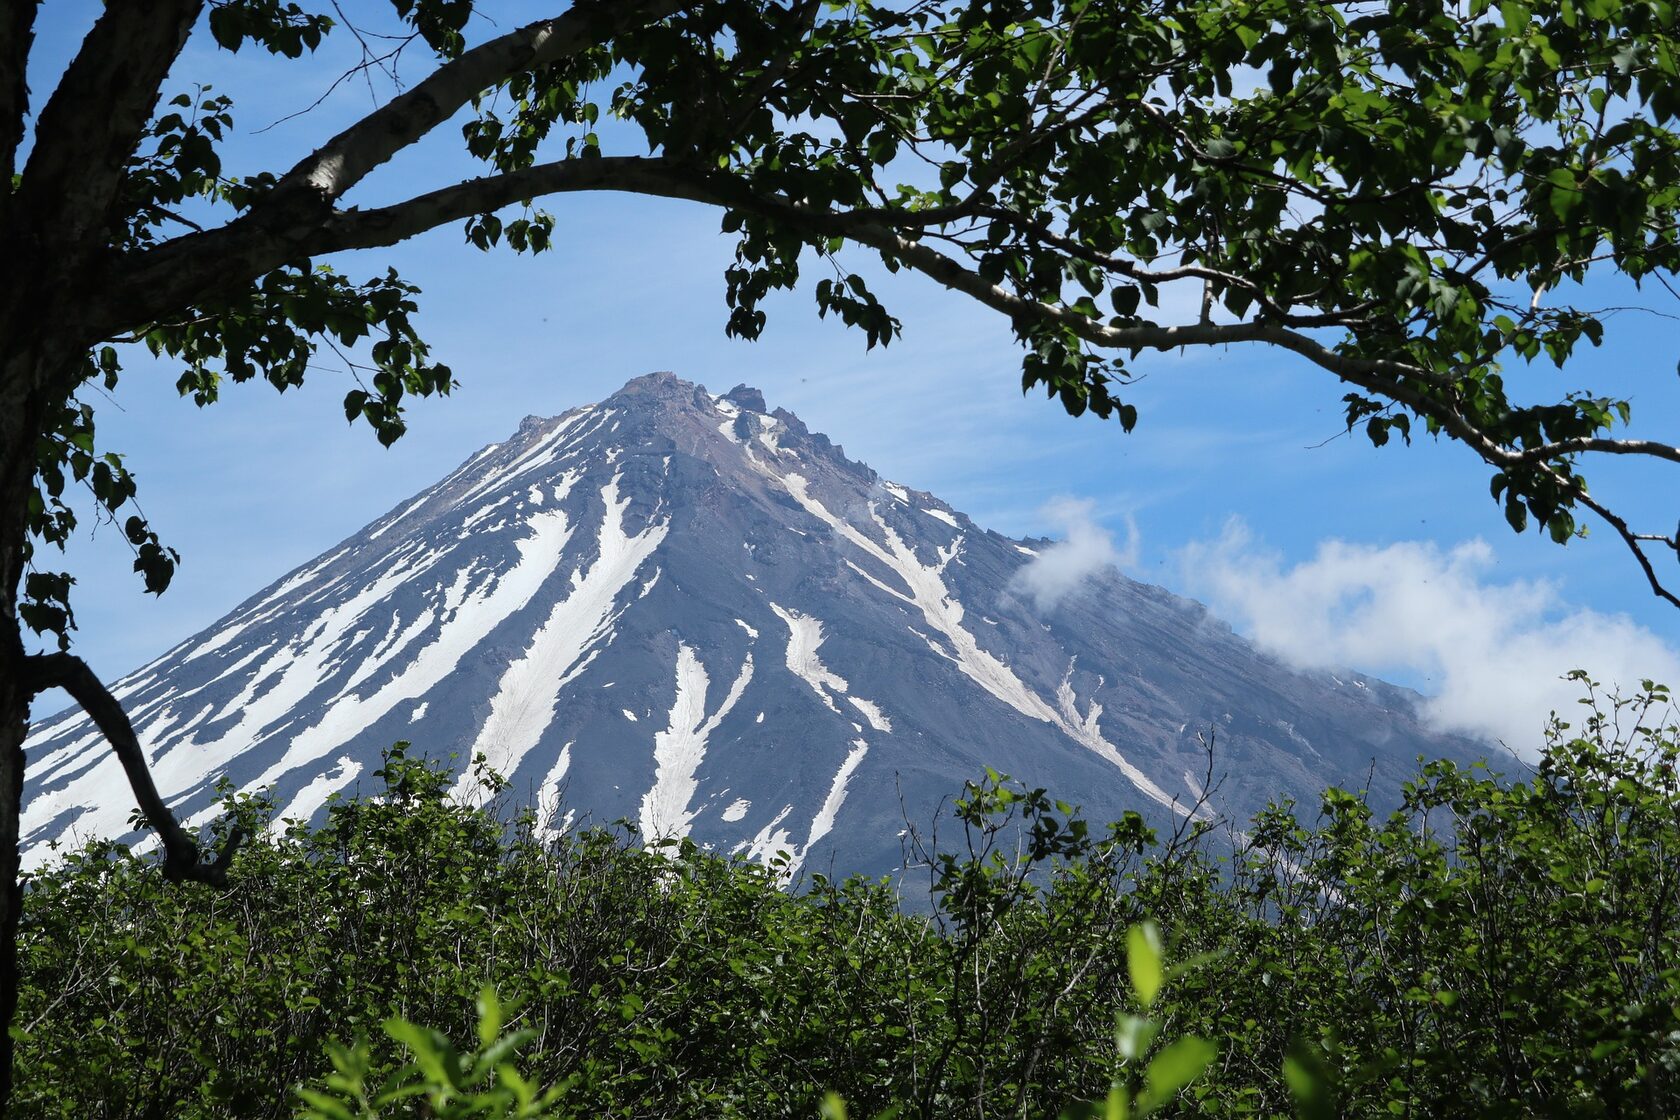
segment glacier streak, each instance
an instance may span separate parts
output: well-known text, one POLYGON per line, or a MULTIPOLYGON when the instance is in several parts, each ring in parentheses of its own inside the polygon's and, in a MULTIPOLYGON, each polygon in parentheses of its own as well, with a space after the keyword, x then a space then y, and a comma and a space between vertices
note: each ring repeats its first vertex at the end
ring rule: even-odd
POLYGON ((563 824, 556 829, 553 822, 559 813, 564 781, 570 766, 572 742, 568 741, 562 748, 553 766, 543 780, 537 791, 536 804, 537 836, 541 839, 553 841, 568 827, 563 824))
POLYGON ((877 705, 868 700, 848 695, 849 683, 826 667, 817 653, 824 639, 822 625, 819 620, 770 602, 771 609, 789 628, 790 636, 786 654, 786 663, 789 670, 806 683, 830 710, 838 714, 840 710, 831 693, 842 695, 862 713, 875 730, 891 732, 891 723, 877 705))
POLYGON ((596 413, 592 405, 561 417, 552 430, 537 440, 511 463, 485 475, 451 503, 457 508, 521 476, 530 470, 554 460, 558 445, 569 432, 575 437, 584 434, 583 430, 571 432, 584 419, 596 413))
POLYGON ((829 694, 830 690, 844 694, 848 691, 848 683, 827 669, 818 657, 817 651, 823 641, 822 625, 817 619, 787 610, 771 601, 771 609, 789 627, 790 635, 786 653, 787 668, 807 684, 831 711, 840 711, 829 694))
MULTIPOLYGON (((167 802, 201 786, 318 688, 340 642, 352 633, 354 625, 366 611, 435 562, 441 554, 431 554, 407 564, 397 562, 379 578, 348 599, 322 612, 302 638, 279 651, 239 694, 239 723, 209 743, 180 740, 209 716, 208 706, 168 738, 148 736, 154 781, 167 802), (275 683, 259 697, 255 695, 257 687, 271 678, 275 683), (163 746, 179 744, 165 752, 163 746)), ((128 788, 115 753, 109 753, 62 789, 30 799, 19 825, 25 837, 47 824, 67 805, 93 805, 82 817, 93 835, 120 835, 127 830, 129 799, 112 797, 108 790, 128 788)), ((309 760, 328 753, 338 743, 332 743, 309 760)), ((271 770, 258 787, 278 775, 271 770)), ((236 705, 228 704, 222 714, 231 714, 236 705)))
POLYGON ((313 763, 405 701, 418 699, 455 669, 462 656, 479 644, 509 616, 528 603, 559 564, 570 530, 563 515, 555 511, 536 514, 527 523, 531 533, 517 542, 518 561, 488 588, 469 593, 453 616, 444 618, 434 640, 422 648, 393 678, 368 697, 345 693, 330 705, 320 721, 294 738, 283 756, 252 784, 260 786, 276 780, 293 768, 313 763))
POLYGON ((368 534, 368 540, 375 540, 408 517, 412 512, 431 498, 438 487, 434 486, 428 489, 398 512, 392 516, 379 528, 368 534))
MULTIPOLYGON (((1116 766, 1142 792, 1163 805, 1176 806, 1176 802, 1100 735, 1096 724, 1102 708, 1094 704, 1088 716, 1078 715, 1070 681, 1065 679, 1058 694, 1060 709, 1052 707, 994 655, 980 647, 974 635, 963 627, 964 608, 948 591, 942 575, 961 547, 962 537, 939 551, 937 564, 924 564, 889 525, 871 511, 874 522, 884 535, 885 544, 879 543, 836 516, 809 494, 806 480, 796 473, 783 478, 788 492, 805 509, 897 575, 909 590, 909 598, 921 611, 927 623, 950 644, 949 656, 962 672, 989 693, 1029 718, 1049 723, 1116 766)), ((929 645, 939 651, 930 638, 929 645)))
POLYGON ((726 698, 709 719, 706 715, 706 696, 710 682, 704 666, 693 649, 679 642, 675 695, 668 728, 656 734, 654 748, 655 782, 641 801, 639 825, 644 840, 650 842, 687 837, 696 813, 691 807, 698 784, 696 777, 710 735, 735 706, 751 679, 754 660, 749 652, 726 698))
POLYGON ((872 702, 852 695, 848 701, 863 714, 866 720, 874 730, 882 732, 892 732, 892 725, 890 719, 885 715, 879 706, 872 702))
POLYGON ((339 792, 350 785, 361 774, 362 765, 348 756, 338 758, 334 771, 320 773, 299 790, 287 807, 276 816, 276 822, 289 819, 303 821, 309 821, 333 793, 339 792))
POLYGON ((960 525, 954 516, 942 510, 931 508, 925 508, 920 511, 928 516, 945 523, 951 527, 957 529, 961 529, 960 525))
MULTIPOLYGON (((573 572, 571 593, 556 603, 521 655, 502 673, 488 716, 469 753, 486 755, 492 768, 511 777, 551 724, 562 689, 582 671, 593 648, 611 638, 618 596, 664 539, 669 523, 651 523, 633 537, 624 531, 624 515, 630 500, 619 496, 620 476, 615 476, 601 491, 603 514, 594 561, 586 573, 573 572)), ((540 516, 565 518, 558 510, 540 516)))
POLYGON ((868 752, 869 748, 866 740, 854 740, 852 747, 833 779, 825 799, 813 820, 805 846, 799 857, 800 864, 813 847, 832 830, 837 815, 845 800, 849 780, 868 752))

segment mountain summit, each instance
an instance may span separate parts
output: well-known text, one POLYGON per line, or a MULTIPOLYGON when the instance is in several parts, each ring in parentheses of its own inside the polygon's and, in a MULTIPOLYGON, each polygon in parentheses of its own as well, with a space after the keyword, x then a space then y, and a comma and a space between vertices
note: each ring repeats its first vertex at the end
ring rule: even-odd
MULTIPOLYGON (((607 400, 548 419, 528 417, 510 440, 484 448, 439 482, 121 682, 116 689, 149 752, 161 793, 193 825, 217 814, 216 780, 273 791, 283 817, 312 818, 334 793, 352 793, 398 738, 435 757, 483 755, 551 828, 629 818, 647 839, 679 837, 762 860, 784 850, 796 867, 883 872, 900 863, 900 831, 989 765, 1079 803, 1098 822, 1135 808, 1163 822, 1204 796, 1205 738, 1215 740, 1213 809, 1241 820, 1275 796, 1312 799, 1326 783, 1395 788, 1419 755, 1468 757, 1481 750, 1421 726, 1410 693, 1354 674, 1298 673, 1258 652, 1195 604, 1107 569, 1048 607, 1021 590, 1020 574, 1048 547, 989 532, 929 494, 887 481, 745 385, 718 397, 664 372, 635 379, 607 400)), ((71 711, 43 722, 29 743, 23 829, 30 864, 45 858, 48 842, 126 835, 132 800, 117 761, 85 716, 71 711)))

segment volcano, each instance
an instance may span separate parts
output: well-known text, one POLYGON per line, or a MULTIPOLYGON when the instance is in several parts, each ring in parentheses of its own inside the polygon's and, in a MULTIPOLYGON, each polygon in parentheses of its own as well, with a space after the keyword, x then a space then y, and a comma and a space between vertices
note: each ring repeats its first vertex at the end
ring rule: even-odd
MULTIPOLYGON (((454 757, 463 795, 475 794, 470 761, 481 757, 546 829, 628 820, 648 842, 686 838, 720 852, 822 872, 888 873, 902 863, 901 833, 990 766, 1076 804, 1096 823, 1135 809, 1158 823, 1214 812, 1240 822, 1275 798, 1313 802, 1328 783, 1393 795, 1421 755, 1466 760, 1487 754, 1486 746, 1432 731, 1420 718, 1416 694, 1355 673, 1300 672, 1260 652, 1194 603, 1106 568, 1051 604, 1024 591, 1023 574, 1060 546, 990 532, 930 494, 885 479, 744 385, 721 396, 664 372, 636 379, 608 399, 549 419, 528 417, 509 440, 486 447, 428 489, 117 684, 114 691, 130 713, 165 798, 192 825, 218 814, 217 781, 270 792, 282 818, 315 819, 332 797, 371 788, 383 751, 400 739, 433 758, 454 757)), ((42 722, 28 744, 23 826, 27 867, 47 858, 51 842, 127 837, 133 802, 117 760, 86 717, 72 710, 42 722)))

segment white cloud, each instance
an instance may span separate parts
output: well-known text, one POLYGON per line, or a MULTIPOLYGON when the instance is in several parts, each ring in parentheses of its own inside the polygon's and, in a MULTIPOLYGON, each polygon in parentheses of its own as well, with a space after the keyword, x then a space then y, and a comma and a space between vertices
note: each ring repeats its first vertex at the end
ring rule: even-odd
POLYGON ((1327 668, 1348 667, 1376 675, 1398 673, 1423 679, 1429 719, 1440 728, 1495 739, 1529 757, 1537 753, 1549 711, 1578 724, 1580 685, 1559 679, 1571 669, 1583 668, 1598 680, 1631 693, 1645 677, 1680 687, 1680 652, 1626 615, 1609 615, 1569 605, 1553 583, 1491 579, 1492 548, 1476 539, 1446 550, 1428 542, 1402 542, 1379 547, 1332 540, 1322 542, 1313 558, 1288 567, 1280 555, 1255 542, 1241 521, 1232 520, 1217 541, 1189 546, 1181 554, 1187 589, 1263 647, 1297 666, 1327 668))
POLYGON ((1127 515, 1127 542, 1124 549, 1117 548, 1112 534, 1093 519, 1094 502, 1059 497, 1040 509, 1040 517, 1062 533, 1064 538, 1040 550, 1011 580, 1010 590, 1028 595, 1040 611, 1052 608, 1091 576, 1109 566, 1125 568, 1137 562, 1138 535, 1135 522, 1127 515))

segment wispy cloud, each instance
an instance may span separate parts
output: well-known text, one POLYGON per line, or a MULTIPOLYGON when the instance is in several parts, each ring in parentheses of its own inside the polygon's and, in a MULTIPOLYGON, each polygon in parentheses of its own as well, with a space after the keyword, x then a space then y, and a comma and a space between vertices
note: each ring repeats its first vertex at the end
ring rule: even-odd
POLYGON ((1043 549, 1011 579, 1011 591, 1029 596, 1040 611, 1052 608, 1091 576, 1109 566, 1124 568, 1137 564, 1138 535, 1135 523, 1127 514, 1127 542, 1123 548, 1116 546, 1113 535, 1093 518, 1094 502, 1059 497, 1040 509, 1040 517, 1062 533, 1063 538, 1043 549))
POLYGON ((1218 540, 1189 546, 1181 552, 1184 586, 1264 648, 1296 665, 1413 675, 1430 694, 1425 713, 1439 727, 1501 741, 1521 754, 1534 755, 1549 711, 1575 722, 1580 687, 1559 678, 1576 667, 1628 692, 1646 677, 1680 686, 1680 652, 1626 615, 1610 615, 1569 605, 1553 583, 1492 578, 1493 549, 1474 539, 1446 550, 1428 541, 1372 546, 1334 540, 1322 542, 1312 558, 1293 565, 1254 539, 1241 521, 1231 520, 1218 540))

